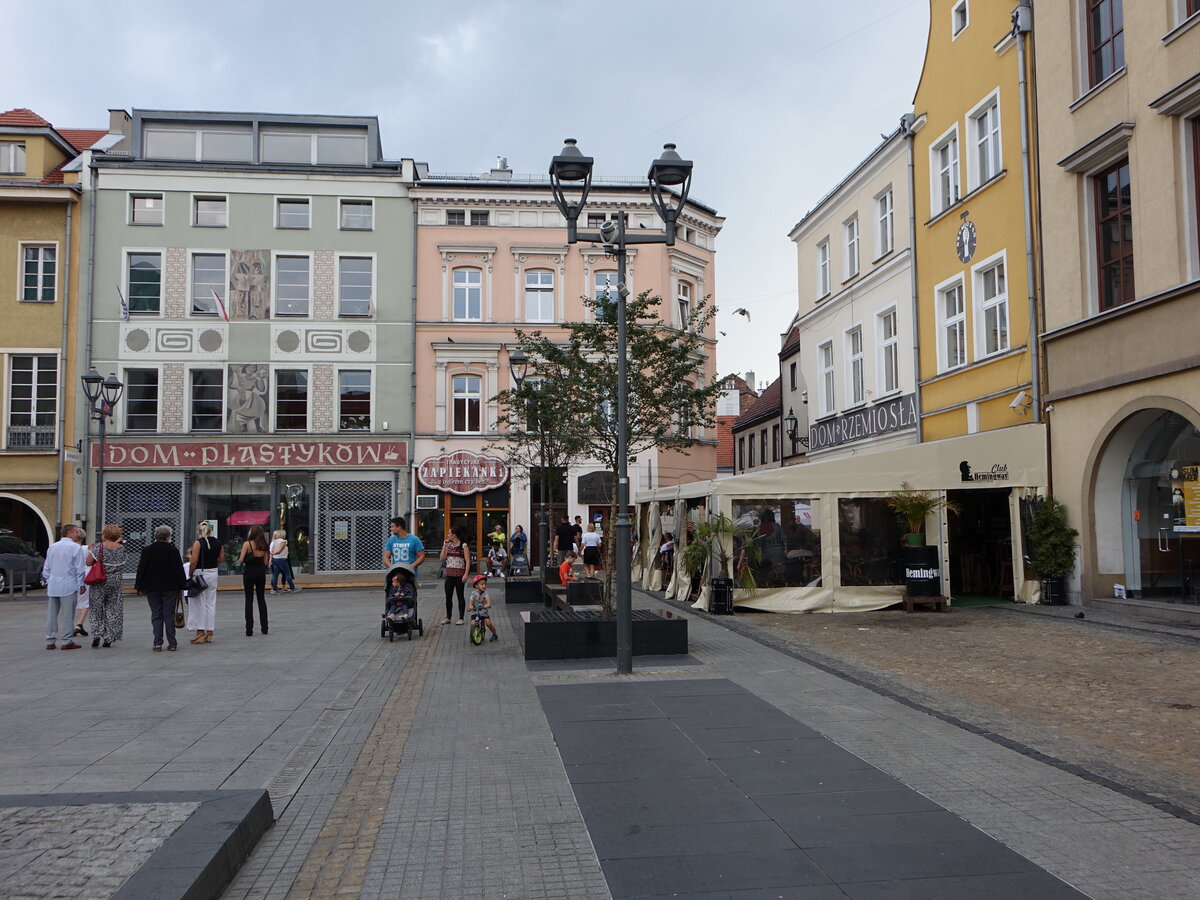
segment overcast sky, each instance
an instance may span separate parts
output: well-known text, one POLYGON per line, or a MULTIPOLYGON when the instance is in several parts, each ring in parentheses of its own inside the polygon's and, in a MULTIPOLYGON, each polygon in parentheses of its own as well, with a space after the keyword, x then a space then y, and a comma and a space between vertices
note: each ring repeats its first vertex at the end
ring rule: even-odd
MULTIPOLYGON (((676 141, 682 156, 695 160, 693 194, 728 219, 718 241, 719 369, 723 372, 755 371, 762 383, 777 375, 778 336, 797 309, 794 249, 786 234, 799 218, 873 148, 910 108, 923 57, 928 21, 928 0, 697 0, 687 3, 647 0, 414 3, 408 0, 379 2, 110 0, 101 4, 67 4, 52 21, 33 15, 7 15, 0 74, 2 108, 28 107, 60 127, 105 127, 109 107, 378 115, 385 155, 428 162, 433 172, 484 172, 502 155, 517 173, 543 172, 568 135, 596 160, 596 175, 643 175, 665 141, 676 141), (732 313, 739 306, 751 311, 751 322, 732 313)), ((15 10, 17 0, 0 0, 0 10, 15 10)))

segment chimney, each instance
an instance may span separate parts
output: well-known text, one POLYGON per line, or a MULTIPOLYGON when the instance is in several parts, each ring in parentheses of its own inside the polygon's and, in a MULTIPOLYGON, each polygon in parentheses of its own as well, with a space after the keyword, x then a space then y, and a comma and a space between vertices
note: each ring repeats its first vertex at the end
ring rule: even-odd
POLYGON ((512 177, 512 172, 508 165, 507 158, 503 157, 497 157, 495 167, 490 170, 489 174, 489 178, 494 181, 511 181, 512 177))
POLYGON ((757 387, 755 381, 755 372, 751 370, 745 372, 744 376, 744 380, 751 390, 757 391, 757 387))

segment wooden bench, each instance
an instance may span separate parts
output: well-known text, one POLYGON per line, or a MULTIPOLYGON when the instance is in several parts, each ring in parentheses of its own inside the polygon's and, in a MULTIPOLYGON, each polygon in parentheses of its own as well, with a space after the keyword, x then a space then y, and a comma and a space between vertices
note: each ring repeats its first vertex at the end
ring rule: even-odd
POLYGON ((933 605, 936 612, 946 612, 948 604, 948 599, 945 595, 927 596, 915 596, 907 594, 903 595, 904 612, 912 613, 914 605, 933 605))

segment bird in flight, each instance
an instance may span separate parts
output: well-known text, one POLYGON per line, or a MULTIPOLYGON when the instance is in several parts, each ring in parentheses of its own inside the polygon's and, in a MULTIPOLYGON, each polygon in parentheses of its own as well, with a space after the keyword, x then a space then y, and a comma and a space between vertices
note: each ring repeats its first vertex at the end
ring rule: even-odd
POLYGON ((751 318, 750 312, 744 307, 739 308, 734 310, 732 314, 744 316, 747 320, 747 322, 750 322, 751 318))

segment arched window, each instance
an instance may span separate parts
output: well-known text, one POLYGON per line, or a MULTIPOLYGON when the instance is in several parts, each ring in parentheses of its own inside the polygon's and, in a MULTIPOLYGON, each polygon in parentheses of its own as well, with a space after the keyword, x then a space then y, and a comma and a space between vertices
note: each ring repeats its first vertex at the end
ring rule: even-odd
POLYGON ((480 433, 482 429, 482 378, 476 375, 460 374, 452 377, 452 413, 453 417, 452 430, 457 433, 480 433))
POLYGON ((554 273, 550 270, 537 269, 525 271, 525 321, 534 322, 552 322, 554 318, 554 273))
POLYGON ((481 294, 482 274, 480 269, 470 268, 458 268, 453 271, 453 297, 452 318, 456 321, 481 321, 481 294))

